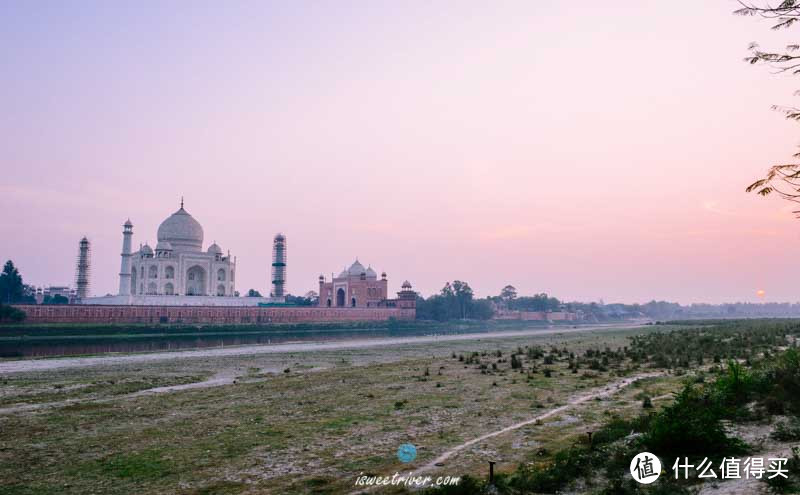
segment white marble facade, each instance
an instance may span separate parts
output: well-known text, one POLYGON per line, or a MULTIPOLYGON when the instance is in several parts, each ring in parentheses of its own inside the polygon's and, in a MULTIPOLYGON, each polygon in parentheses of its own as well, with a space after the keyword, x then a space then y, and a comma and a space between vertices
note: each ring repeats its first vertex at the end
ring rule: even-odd
MULTIPOLYGON (((155 250, 147 244, 141 245, 138 251, 130 253, 130 270, 128 274, 125 261, 121 272, 120 295, 149 296, 233 296, 235 291, 235 263, 229 254, 223 254, 222 250, 215 242, 203 252, 202 247, 204 234, 202 226, 184 209, 182 204, 180 209, 162 222, 158 229, 155 250), (123 286, 128 281, 130 285, 129 294, 123 286)), ((124 235, 132 234, 132 225, 128 221, 124 235)), ((127 255, 123 242, 123 258, 127 255)))
POLYGON ((82 299, 81 304, 110 305, 225 306, 253 306, 267 303, 272 304, 284 302, 285 298, 247 297, 237 297, 235 292, 236 262, 229 252, 225 255, 216 241, 203 251, 204 232, 200 223, 187 212, 181 202, 181 208, 162 222, 158 229, 155 249, 145 243, 136 251, 132 252, 133 236, 133 225, 129 219, 124 223, 118 294, 82 299))

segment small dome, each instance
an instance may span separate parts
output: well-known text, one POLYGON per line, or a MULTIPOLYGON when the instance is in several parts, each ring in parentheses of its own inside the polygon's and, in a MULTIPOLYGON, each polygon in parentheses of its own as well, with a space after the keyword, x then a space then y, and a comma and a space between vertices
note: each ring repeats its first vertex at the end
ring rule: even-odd
POLYGON ((385 271, 381 273, 381 277, 384 279, 388 278, 387 277, 387 275, 385 271))
POLYGON ((357 260, 351 265, 351 266, 348 270, 349 275, 359 276, 363 273, 365 273, 365 269, 361 263, 357 260))
POLYGON ((157 243, 156 247, 156 251, 172 251, 172 246, 169 242, 165 241, 161 241, 157 243))
POLYGON ((342 278, 347 277, 348 273, 346 269, 341 272, 340 273, 337 278, 342 278))
POLYGON ((215 244, 217 243, 212 243, 207 250, 208 254, 222 254, 222 250, 219 245, 215 244))
POLYGON ((130 219, 127 219, 123 226, 126 227, 132 227, 133 225, 130 219))
POLYGON ((412 287, 412 286, 409 281, 405 280, 402 285, 402 289, 411 289, 412 287))
POLYGON ((146 243, 145 243, 140 250, 140 252, 144 255, 152 255, 153 253, 153 251, 151 247, 146 243))
POLYGON ((375 278, 377 277, 377 273, 370 267, 372 266, 368 266, 366 270, 366 276, 369 278, 375 278))
POLYGON ((202 248, 203 237, 204 237, 203 229, 199 222, 181 207, 181 208, 161 223, 158 229, 157 234, 158 241, 168 241, 176 248, 184 247, 193 250, 200 251, 202 248))
POLYGON ((319 275, 319 280, 322 281, 325 279, 324 275, 322 274, 319 275))

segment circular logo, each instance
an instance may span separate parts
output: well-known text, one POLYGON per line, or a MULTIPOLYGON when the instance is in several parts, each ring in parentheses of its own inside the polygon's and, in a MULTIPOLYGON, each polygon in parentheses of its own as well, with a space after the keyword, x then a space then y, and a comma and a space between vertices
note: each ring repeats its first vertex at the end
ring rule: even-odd
POLYGON ((413 444, 407 443, 400 446, 397 451, 397 456, 400 461, 406 463, 413 461, 416 457, 417 453, 416 448, 413 444))
POLYGON ((647 452, 643 452, 636 455, 632 460, 630 464, 630 471, 633 479, 642 484, 650 484, 657 480, 660 474, 662 469, 660 460, 654 454, 647 452))

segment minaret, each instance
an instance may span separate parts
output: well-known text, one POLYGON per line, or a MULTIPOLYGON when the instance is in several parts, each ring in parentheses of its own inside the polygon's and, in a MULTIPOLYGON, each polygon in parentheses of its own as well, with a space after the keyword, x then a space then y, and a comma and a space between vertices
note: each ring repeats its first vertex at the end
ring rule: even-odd
POLYGON ((83 237, 79 244, 79 251, 76 263, 76 275, 75 279, 76 291, 76 295, 78 299, 83 299, 88 298, 90 282, 90 242, 87 237, 83 237))
POLYGON ((123 241, 121 257, 120 284, 118 294, 121 296, 129 296, 131 292, 131 255, 132 257, 131 247, 133 231, 133 225, 129 219, 124 223, 123 237, 123 241))
POLYGON ((286 270, 286 238, 282 233, 278 233, 274 238, 273 247, 272 280, 272 297, 281 298, 285 296, 286 270))

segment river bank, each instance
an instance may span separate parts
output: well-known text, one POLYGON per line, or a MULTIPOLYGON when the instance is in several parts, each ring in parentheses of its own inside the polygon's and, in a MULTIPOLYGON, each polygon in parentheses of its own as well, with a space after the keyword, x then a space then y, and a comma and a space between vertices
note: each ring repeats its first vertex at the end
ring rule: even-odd
POLYGON ((413 322, 390 321, 386 322, 361 322, 325 324, 219 325, 88 325, 60 324, 29 326, 25 325, 0 325, 0 358, 26 358, 92 355, 96 354, 170 351, 200 348, 217 348, 247 345, 265 345, 301 341, 351 340, 361 338, 374 338, 416 336, 439 334, 446 335, 555 328, 571 328, 577 325, 556 324, 550 325, 538 322, 504 321, 484 321, 434 322, 425 321, 413 322))

